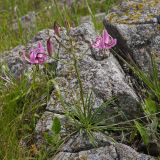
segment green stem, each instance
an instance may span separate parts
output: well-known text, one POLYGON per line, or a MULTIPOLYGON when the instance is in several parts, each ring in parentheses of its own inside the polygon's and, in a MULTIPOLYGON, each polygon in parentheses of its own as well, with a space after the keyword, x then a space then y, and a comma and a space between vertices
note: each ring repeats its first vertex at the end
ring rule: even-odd
POLYGON ((93 24, 94 22, 94 27, 97 28, 96 18, 92 11, 90 6, 89 5, 88 0, 85 0, 86 4, 87 7, 90 14, 92 18, 93 24))
POLYGON ((72 51, 72 53, 74 60, 74 64, 77 77, 80 90, 80 94, 83 107, 84 111, 85 116, 86 115, 85 104, 84 100, 84 96, 83 93, 84 95, 83 89, 82 80, 81 82, 79 67, 78 69, 77 60, 75 55, 72 51))
MULTIPOLYGON (((73 50, 74 48, 74 46, 72 44, 72 39, 70 39, 71 47, 72 48, 68 48, 64 45, 55 37, 55 38, 60 45, 65 49, 72 54, 74 62, 74 65, 77 77, 80 90, 80 95, 82 103, 85 116, 86 116, 86 110, 84 98, 84 95, 82 82, 80 77, 80 73, 77 63, 77 59, 75 54, 73 50)), ((85 54, 87 52, 89 48, 84 52, 85 54)))
POLYGON ((72 41, 72 39, 70 39, 71 48, 70 51, 73 56, 74 65, 77 77, 80 91, 80 95, 82 103, 84 114, 86 118, 86 111, 84 98, 84 94, 82 82, 81 80, 79 68, 77 64, 77 58, 74 52, 74 47, 72 41))

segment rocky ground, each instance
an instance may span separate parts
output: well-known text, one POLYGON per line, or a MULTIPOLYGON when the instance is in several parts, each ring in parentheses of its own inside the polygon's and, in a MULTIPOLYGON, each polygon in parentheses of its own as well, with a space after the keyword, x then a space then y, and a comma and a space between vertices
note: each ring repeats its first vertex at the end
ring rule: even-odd
MULTIPOLYGON (((94 108, 96 108, 108 99, 114 96, 117 97, 115 104, 110 108, 104 110, 107 119, 112 116, 118 114, 121 110, 127 117, 127 119, 132 119, 141 116, 141 111, 139 105, 139 96, 137 91, 134 86, 132 77, 126 72, 122 63, 113 52, 107 51, 101 56, 89 46, 94 40, 96 38, 97 34, 93 25, 89 18, 84 17, 82 25, 74 28, 70 28, 69 35, 64 27, 62 30, 59 37, 55 34, 53 30, 45 29, 40 32, 25 46, 18 46, 12 50, 3 54, 1 62, 7 62, 11 72, 18 78, 23 72, 27 73, 31 71, 32 66, 24 62, 22 58, 23 49, 27 50, 36 45, 38 41, 42 42, 46 50, 46 41, 50 36, 54 46, 55 52, 59 54, 59 60, 57 67, 57 76, 55 79, 63 90, 62 89, 63 94, 68 102, 74 101, 79 94, 77 79, 73 68, 72 59, 63 46, 57 43, 56 37, 63 45, 68 46, 68 41, 69 37, 73 37, 76 48, 75 52, 78 59, 78 63, 85 94, 87 94, 88 89, 92 91, 94 99, 94 108)), ((117 47, 115 49, 117 53, 125 58, 126 60, 133 61, 143 69, 146 71, 150 70, 150 55, 155 54, 157 61, 159 60, 160 46, 160 33, 158 21, 155 20, 160 13, 160 2, 157 0, 131 0, 129 1, 123 1, 117 6, 112 9, 109 14, 105 17, 104 22, 105 27, 113 37, 117 39, 118 43, 117 47)), ((86 160, 84 159, 93 160, 152 160, 156 158, 140 153, 139 153, 127 145, 116 142, 112 142, 100 132, 95 134, 97 144, 96 148, 92 146, 85 133, 79 133, 72 135, 60 150, 55 157, 51 158, 53 160, 69 160, 73 159, 86 160)), ((61 135, 65 135, 69 134, 68 127, 68 121, 65 116, 61 105, 54 95, 55 95, 55 91, 53 91, 47 104, 46 109, 36 126, 35 131, 37 144, 39 145, 44 139, 43 134, 45 131, 50 132, 52 124, 53 117, 59 117, 62 125, 61 135)), ((111 120, 115 123, 124 120, 122 115, 111 120)), ((54 61, 48 61, 50 65, 54 64, 54 61)), ((100 14, 100 20, 104 15, 105 14, 100 14)))

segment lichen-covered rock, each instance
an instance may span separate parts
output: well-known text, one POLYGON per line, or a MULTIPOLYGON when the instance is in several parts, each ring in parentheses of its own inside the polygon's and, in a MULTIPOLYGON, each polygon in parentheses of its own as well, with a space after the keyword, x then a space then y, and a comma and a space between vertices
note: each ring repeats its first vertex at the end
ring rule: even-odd
POLYGON ((77 153, 64 152, 60 152, 54 157, 50 159, 53 160, 155 160, 155 158, 148 156, 144 154, 141 154, 137 152, 131 148, 125 145, 121 144, 123 147, 123 152, 121 152, 117 153, 116 149, 121 146, 116 147, 113 145, 108 146, 104 147, 94 148, 89 150, 81 151, 77 153))
POLYGON ((19 77, 21 75, 25 72, 26 74, 27 70, 30 70, 30 64, 29 66, 26 62, 25 64, 24 61, 22 57, 22 53, 23 53, 25 47, 20 45, 14 48, 14 49, 10 51, 6 51, 6 52, 1 54, 1 64, 5 66, 7 63, 7 66, 9 70, 9 72, 15 76, 15 77, 19 77))
POLYGON ((45 111, 40 119, 36 125, 35 132, 36 136, 35 139, 36 137, 36 142, 37 146, 40 146, 45 143, 45 141, 44 134, 47 133, 50 135, 53 134, 52 128, 53 124, 53 120, 56 116, 60 121, 61 125, 61 133, 60 131, 61 138, 66 137, 64 136, 68 136, 68 134, 70 134, 72 128, 73 131, 73 128, 68 121, 67 117, 66 116, 62 114, 58 114, 51 112, 45 111))
MULTIPOLYGON (((83 87, 84 99, 91 90, 92 94, 92 102, 91 102, 93 110, 101 105, 101 104, 114 96, 116 97, 116 101, 114 105, 103 109, 103 113, 107 120, 105 125, 115 122, 119 121, 122 117, 120 116, 115 119, 111 118, 123 111, 129 120, 136 116, 140 115, 140 107, 138 107, 138 98, 133 88, 129 84, 125 77, 125 74, 122 69, 115 57, 108 51, 106 51, 107 57, 95 59, 95 55, 94 57, 93 54, 97 54, 90 48, 90 45, 95 38, 96 38, 96 34, 94 29, 92 23, 84 23, 78 27, 71 29, 69 33, 64 30, 60 37, 56 37, 60 43, 59 46, 56 41, 55 49, 58 54, 59 60, 57 65, 56 76, 55 80, 59 87, 62 95, 67 103, 74 107, 80 98, 80 91, 76 73, 74 65, 73 54, 75 55, 78 60, 77 63, 80 74, 81 80, 83 87), (72 38, 72 45, 74 45, 74 52, 75 53, 71 54, 70 47, 70 38, 72 38)), ((42 117, 37 124, 36 130, 37 138, 40 142, 43 137, 43 132, 50 131, 52 122, 51 117, 54 117, 54 114, 64 115, 65 109, 57 98, 57 94, 55 90, 52 91, 51 97, 46 108, 47 112, 42 117), (49 127, 46 127, 46 123, 49 127), (51 112, 51 114, 48 113, 51 112)), ((66 128, 66 125, 62 124, 62 128, 66 128)), ((68 130, 63 129, 68 135, 68 130)))
POLYGON ((118 53, 124 57, 122 58, 131 59, 138 64, 137 65, 141 67, 142 69, 146 71, 150 70, 151 66, 151 62, 150 55, 153 54, 159 57, 159 56, 160 51, 159 46, 160 35, 159 24, 154 22, 156 22, 156 18, 160 13, 160 2, 157 0, 131 0, 127 1, 123 1, 116 7, 114 7, 106 17, 104 21, 104 24, 106 28, 112 36, 118 39, 117 53, 118 53))
MULTIPOLYGON (((117 102, 119 102, 121 108, 109 108, 109 110, 116 110, 115 115, 118 111, 122 111, 128 114, 128 118, 133 118, 139 111, 139 107, 137 107, 138 98, 132 87, 130 86, 125 78, 125 74, 122 69, 115 57, 107 51, 108 56, 100 60, 96 60, 93 55, 92 49, 90 49, 90 45, 95 38, 96 34, 94 29, 91 23, 86 23, 76 28, 70 30, 70 36, 74 39, 74 43, 75 47, 74 52, 78 60, 78 65, 81 77, 82 85, 83 83, 84 94, 86 94, 90 89, 95 97, 95 103, 99 105, 104 101, 114 96, 117 98, 117 102)), ((77 97, 79 97, 79 87, 75 70, 73 63, 73 55, 67 51, 64 47, 59 47, 59 60, 57 68, 57 80, 60 87, 62 87, 62 95, 64 95, 68 102, 77 97)), ((52 96, 47 109, 54 110, 58 104, 52 96)), ((65 46, 69 47, 68 41, 65 39, 68 39, 67 35, 63 40, 63 37, 61 41, 65 46)))
POLYGON ((115 145, 116 151, 118 155, 120 160, 153 160, 156 158, 143 154, 141 154, 135 151, 135 150, 128 146, 120 143, 115 143, 115 145))
POLYGON ((118 143, 114 143, 109 140, 103 135, 99 133, 96 133, 96 138, 95 142, 97 142, 96 147, 94 147, 84 135, 77 135, 71 138, 64 146, 57 155, 50 159, 53 160, 98 160, 154 160, 154 158, 146 155, 145 154, 141 154, 137 152, 133 149, 123 144, 118 143))
POLYGON ((144 22, 149 21, 153 18, 154 18, 160 14, 159 7, 160 7, 160 3, 159 0, 130 0, 126 1, 122 0, 118 5, 113 7, 110 11, 110 12, 107 16, 107 17, 110 22, 114 22, 124 24, 142 23, 146 23, 144 22))

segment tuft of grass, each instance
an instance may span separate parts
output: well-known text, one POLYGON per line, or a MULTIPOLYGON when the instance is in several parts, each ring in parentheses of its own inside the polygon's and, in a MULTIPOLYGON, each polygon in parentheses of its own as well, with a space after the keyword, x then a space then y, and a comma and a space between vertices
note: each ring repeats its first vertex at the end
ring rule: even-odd
POLYGON ((58 84, 55 80, 52 80, 53 83, 55 88, 57 97, 59 101, 60 101, 63 108, 63 110, 65 114, 68 118, 71 125, 77 132, 81 132, 85 131, 87 134, 91 142, 94 144, 94 138, 92 134, 94 132, 102 132, 110 130, 121 130, 121 132, 124 128, 117 125, 113 124, 112 119, 121 115, 117 114, 119 115, 114 115, 111 117, 107 118, 106 114, 104 112, 105 109, 110 106, 114 102, 114 98, 105 102, 101 105, 96 108, 92 107, 94 106, 94 99, 91 91, 87 95, 84 91, 79 68, 78 58, 75 53, 75 47, 72 39, 70 36, 70 45, 66 46, 60 42, 59 42, 64 49, 70 54, 71 60, 73 64, 78 82, 79 94, 79 95, 75 96, 80 98, 74 100, 74 102, 67 102, 65 101, 65 97, 63 97, 61 93, 61 89, 58 84))
POLYGON ((0 80, 0 136, 1 137, 0 144, 0 159, 5 160, 15 159, 19 160, 24 159, 28 159, 25 157, 30 157, 35 155, 32 155, 32 146, 34 146, 33 136, 36 123, 40 115, 38 114, 43 111, 47 101, 49 95, 49 91, 51 86, 47 85, 47 77, 41 74, 41 72, 36 70, 31 75, 32 78, 29 82, 28 75, 22 75, 19 79, 15 79, 6 69, 5 73, 5 77, 1 77, 0 80))
POLYGON ((158 65, 154 56, 155 55, 151 55, 151 70, 147 71, 146 72, 141 69, 133 62, 130 64, 113 50, 113 51, 123 62, 127 64, 128 67, 132 70, 135 75, 144 85, 145 95, 143 95, 141 102, 141 106, 143 111, 144 117, 135 120, 135 128, 141 137, 144 144, 147 149, 148 154, 150 154, 154 156, 160 156, 160 85, 159 72, 158 65), (154 154, 152 152, 151 144, 154 144, 156 150, 154 154))
POLYGON ((105 114, 103 114, 105 108, 110 107, 111 103, 112 105, 114 101, 114 99, 111 99, 105 102, 96 108, 97 109, 93 108, 94 101, 93 103, 93 101, 92 92, 88 93, 85 99, 85 95, 83 92, 83 96, 84 104, 82 104, 82 99, 77 101, 75 99, 75 103, 74 104, 70 104, 66 102, 65 101, 65 97, 62 96, 58 84, 55 82, 54 82, 57 93, 57 96, 61 103, 63 107, 64 111, 65 114, 68 119, 70 124, 75 131, 78 132, 82 133, 84 131, 88 136, 92 144, 95 144, 94 137, 92 133, 95 132, 101 132, 113 130, 123 130, 120 126, 118 129, 118 127, 111 124, 111 119, 116 117, 117 116, 110 117, 107 119, 105 114))

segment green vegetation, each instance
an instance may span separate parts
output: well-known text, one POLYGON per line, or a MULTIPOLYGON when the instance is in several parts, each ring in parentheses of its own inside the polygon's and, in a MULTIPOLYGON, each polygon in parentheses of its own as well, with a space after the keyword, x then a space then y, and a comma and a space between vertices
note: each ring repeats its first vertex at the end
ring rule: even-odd
MULTIPOLYGON (((34 134, 35 125, 37 121, 43 112, 45 104, 46 105, 51 87, 50 79, 55 78, 50 75, 46 74, 36 68, 34 70, 30 75, 22 75, 18 80, 13 77, 6 66, 1 64, 1 70, 5 76, 0 78, 0 135, 1 138, 0 143, 0 159, 5 160, 10 160, 17 159, 15 160, 35 159, 42 160, 46 159, 51 154, 46 152, 42 145, 41 151, 36 148, 33 140, 34 134), (27 81, 29 76, 33 81, 27 81)), ((1 54, 3 51, 8 50, 20 44, 25 44, 39 31, 45 28, 53 28, 54 21, 58 22, 60 25, 64 26, 67 24, 75 26, 79 24, 80 18, 81 16, 88 15, 92 14, 92 19, 93 18, 98 9, 102 12, 107 12, 110 7, 116 0, 105 0, 101 5, 98 1, 94 2, 91 0, 85 1, 80 4, 75 2, 70 8, 65 4, 62 6, 58 4, 59 0, 55 1, 51 0, 41 1, 43 0, 0 0, 0 50, 1 54), (21 23, 23 16, 34 11, 36 19, 34 27, 28 28, 23 28, 23 24, 21 23)), ((59 131, 54 131, 58 129, 53 129, 54 134, 50 137, 46 134, 46 140, 48 144, 52 146, 51 153, 54 154, 63 141, 57 141, 59 138, 59 131)), ((101 29, 102 24, 97 25, 97 27, 101 29)), ((53 123, 58 123, 58 120, 54 120, 53 123)), ((86 105, 88 104, 90 100, 86 100, 86 105)))
POLYGON ((21 146, 33 146, 34 144, 32 140, 36 122, 39 117, 41 112, 44 110, 44 106, 46 105, 49 94, 50 89, 51 89, 49 84, 47 84, 48 76, 44 76, 44 74, 36 69, 29 75, 25 75, 24 75, 17 80, 10 74, 7 68, 3 64, 3 73, 5 73, 5 78, 1 77, 0 82, 0 120, 1 125, 0 126, 0 135, 1 139, 0 146, 0 159, 4 159, 8 160, 15 159, 22 159, 26 156, 31 154, 30 152, 32 148, 25 149, 21 146), (28 80, 28 76, 33 79, 31 81, 28 80))
MULTIPOLYGON (((83 89, 83 85, 80 76, 81 75, 78 64, 78 58, 77 58, 75 53, 74 52, 75 49, 73 45, 74 43, 71 38, 70 42, 71 42, 70 48, 68 48, 68 52, 70 54, 71 60, 73 63, 74 68, 78 82, 79 94, 75 96, 78 98, 73 100, 75 101, 70 103, 66 102, 65 97, 62 96, 61 92, 61 88, 59 88, 58 84, 59 83, 53 80, 54 85, 57 92, 57 97, 61 103, 65 114, 68 118, 70 123, 76 131, 80 132, 85 131, 87 134, 92 143, 94 143, 94 138, 92 134, 92 132, 96 132, 101 131, 99 132, 110 130, 114 130, 116 127, 117 131, 118 129, 117 125, 115 128, 112 124, 111 120, 113 117, 109 117, 104 113, 103 115, 104 110, 108 107, 114 102, 114 98, 103 103, 99 106, 96 108, 92 107, 94 106, 94 98, 92 94, 92 92, 85 93, 83 89)), ((114 115, 114 117, 118 117, 120 115, 114 115)), ((63 47, 67 49, 67 47, 63 47)), ((119 129, 122 130, 122 128, 119 129)))
POLYGON ((158 65, 153 54, 151 57, 151 70, 145 72, 140 69, 131 59, 131 64, 130 64, 115 52, 114 52, 123 62, 127 64, 128 67, 132 70, 135 75, 140 81, 143 88, 141 100, 141 105, 143 112, 144 117, 140 117, 135 120, 134 120, 136 132, 135 134, 135 129, 132 134, 131 139, 135 138, 137 136, 137 132, 140 135, 148 153, 153 154, 151 152, 153 145, 156 146, 155 152, 157 152, 156 155, 159 155, 160 149, 160 85, 159 74, 158 65))
MULTIPOLYGON (((45 133, 45 137, 46 143, 50 149, 46 154, 44 145, 41 149, 37 149, 33 138, 34 134, 35 124, 42 114, 47 103, 53 86, 53 84, 57 92, 57 99, 61 102, 65 114, 68 119, 70 124, 73 128, 71 135, 76 132, 80 132, 85 131, 89 137, 90 141, 94 144, 94 138, 91 133, 95 131, 105 132, 110 130, 111 131, 129 132, 131 144, 134 139, 143 141, 149 153, 150 153, 149 147, 152 143, 160 149, 160 119, 159 115, 160 111, 160 84, 158 72, 158 67, 154 61, 152 61, 153 67, 153 71, 150 73, 145 73, 135 66, 132 66, 122 59, 133 71, 134 73, 145 86, 144 96, 142 98, 142 108, 144 116, 135 119, 120 123, 112 124, 111 117, 107 118, 102 113, 104 108, 109 106, 113 103, 114 98, 105 102, 97 109, 93 108, 94 100, 92 92, 84 93, 76 56, 74 54, 74 49, 71 44, 69 52, 71 54, 76 75, 78 80, 79 94, 80 98, 73 103, 68 103, 62 95, 61 90, 54 78, 56 74, 53 68, 52 72, 47 65, 45 72, 36 66, 33 67, 33 71, 29 75, 23 74, 19 79, 15 79, 4 64, 0 66, 4 76, 0 76, 0 142, 0 159, 5 160, 24 160, 31 159, 44 160, 56 153, 68 137, 60 138, 61 127, 61 123, 57 116, 53 119, 52 134, 45 133)), ((20 44, 25 44, 39 31, 45 28, 53 28, 54 23, 55 21, 62 26, 76 26, 79 24, 81 16, 90 15, 97 30, 102 29, 102 23, 98 23, 96 20, 95 15, 98 11, 105 12, 117 1, 115 0, 107 0, 102 3, 91 0, 85 0, 80 4, 76 2, 71 6, 69 8, 66 4, 60 5, 58 0, 0 0, 0 52, 7 50, 20 44), (35 26, 29 29, 22 26, 21 21, 21 17, 34 10, 36 17, 35 26), (17 29, 12 28, 15 21, 17 24, 17 29)), ((115 117, 120 115, 114 115, 115 117)))
POLYGON ((142 105, 143 112, 145 116, 145 119, 141 119, 140 121, 135 121, 135 125, 137 129, 141 136, 144 143, 147 147, 148 152, 150 153, 150 145, 153 144, 160 150, 160 83, 158 71, 158 66, 155 61, 153 57, 152 58, 152 70, 150 73, 146 73, 142 71, 136 67, 132 67, 133 70, 138 77, 144 83, 145 89, 145 93, 146 91, 141 107, 142 105))

